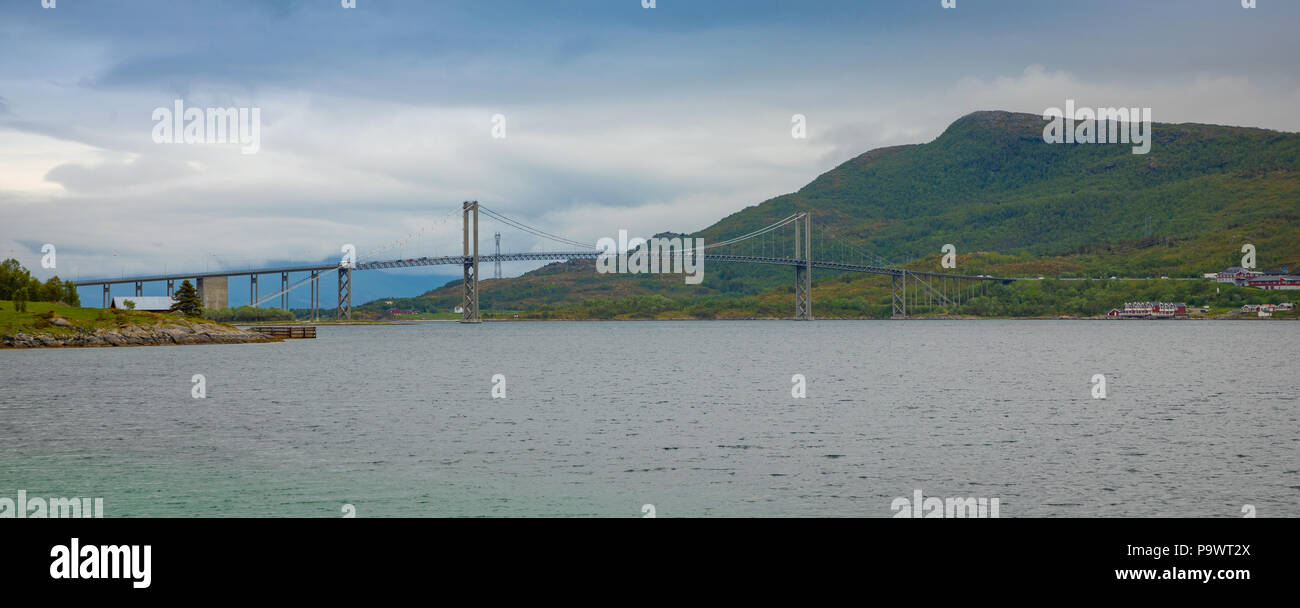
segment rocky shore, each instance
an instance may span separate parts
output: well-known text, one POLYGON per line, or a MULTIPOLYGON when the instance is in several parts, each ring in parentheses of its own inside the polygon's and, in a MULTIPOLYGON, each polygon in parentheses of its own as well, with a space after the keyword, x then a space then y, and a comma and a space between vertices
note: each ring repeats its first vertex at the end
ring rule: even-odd
POLYGON ((88 329, 79 327, 66 320, 56 317, 51 324, 65 329, 59 331, 22 333, 0 336, 0 348, 87 347, 174 345, 205 344, 238 344, 282 341, 259 333, 210 322, 175 323, 151 325, 134 325, 109 329, 88 329))

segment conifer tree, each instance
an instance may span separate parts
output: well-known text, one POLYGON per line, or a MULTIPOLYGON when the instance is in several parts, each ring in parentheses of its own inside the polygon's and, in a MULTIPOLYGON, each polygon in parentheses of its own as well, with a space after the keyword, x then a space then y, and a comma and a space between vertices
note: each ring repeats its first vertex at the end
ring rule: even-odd
POLYGON ((182 285, 177 289, 173 299, 175 300, 174 304, 170 307, 170 311, 179 311, 188 316, 201 316, 203 311, 200 297, 197 291, 188 279, 183 281, 182 285))

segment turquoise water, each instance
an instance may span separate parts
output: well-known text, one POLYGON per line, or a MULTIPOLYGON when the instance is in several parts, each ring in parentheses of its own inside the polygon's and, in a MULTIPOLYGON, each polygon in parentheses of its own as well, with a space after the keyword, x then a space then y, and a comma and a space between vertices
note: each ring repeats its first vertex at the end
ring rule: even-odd
POLYGON ((318 339, 254 345, 0 351, 0 496, 104 497, 105 516, 341 516, 344 503, 354 505, 358 516, 642 516, 641 505, 652 504, 658 516, 892 516, 891 502, 921 488, 927 496, 999 498, 1001 516, 1240 516, 1243 504, 1254 504, 1259 516, 1300 516, 1300 441, 1294 360, 1300 324, 1279 322, 888 321, 716 322, 433 323, 398 326, 320 327, 318 339), (1106 375, 1108 399, 1092 399, 1092 376, 1106 375), (807 399, 791 398, 793 374, 807 377, 807 399), (205 375, 207 399, 191 398, 192 375, 205 375), (506 399, 492 399, 493 374, 505 375, 506 399))

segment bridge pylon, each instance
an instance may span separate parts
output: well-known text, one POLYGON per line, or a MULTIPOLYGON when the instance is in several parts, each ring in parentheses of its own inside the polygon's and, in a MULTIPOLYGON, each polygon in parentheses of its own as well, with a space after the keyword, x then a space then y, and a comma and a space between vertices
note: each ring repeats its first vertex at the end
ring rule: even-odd
POLYGON ((799 220, 794 221, 794 253, 796 260, 802 255, 803 263, 795 266, 795 320, 813 320, 812 311, 811 285, 812 267, 811 245, 812 235, 810 219, 811 215, 805 211, 802 218, 804 225, 803 250, 799 249, 801 245, 799 220))
POLYGON ((310 273, 310 290, 311 312, 311 320, 314 321, 318 320, 319 297, 320 293, 319 286, 319 271, 313 269, 310 273))
POLYGON ((896 319, 907 318, 907 304, 906 300, 907 278, 907 271, 903 270, 901 274, 895 274, 891 276, 892 312, 892 317, 896 319), (901 280, 901 291, 900 288, 900 278, 901 280))
POLYGON ((478 279, 479 275, 478 222, 478 201, 464 201, 463 206, 463 295, 461 323, 480 323, 478 279))
POLYGON ((352 307, 351 302, 351 274, 352 268, 350 264, 345 264, 340 266, 338 273, 338 320, 346 319, 351 320, 352 307))

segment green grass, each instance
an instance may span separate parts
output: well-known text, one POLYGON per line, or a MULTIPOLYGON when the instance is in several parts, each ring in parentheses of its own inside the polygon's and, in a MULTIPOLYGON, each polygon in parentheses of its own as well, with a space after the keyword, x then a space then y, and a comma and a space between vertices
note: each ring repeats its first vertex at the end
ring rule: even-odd
POLYGON ((112 329, 133 326, 174 325, 190 325, 203 321, 199 319, 189 319, 176 315, 139 311, 73 307, 47 302, 27 302, 27 312, 17 312, 12 301, 0 300, 0 335, 14 335, 18 333, 44 333, 58 335, 71 335, 81 330, 112 329), (54 317, 66 319, 76 327, 62 327, 51 322, 54 317))

